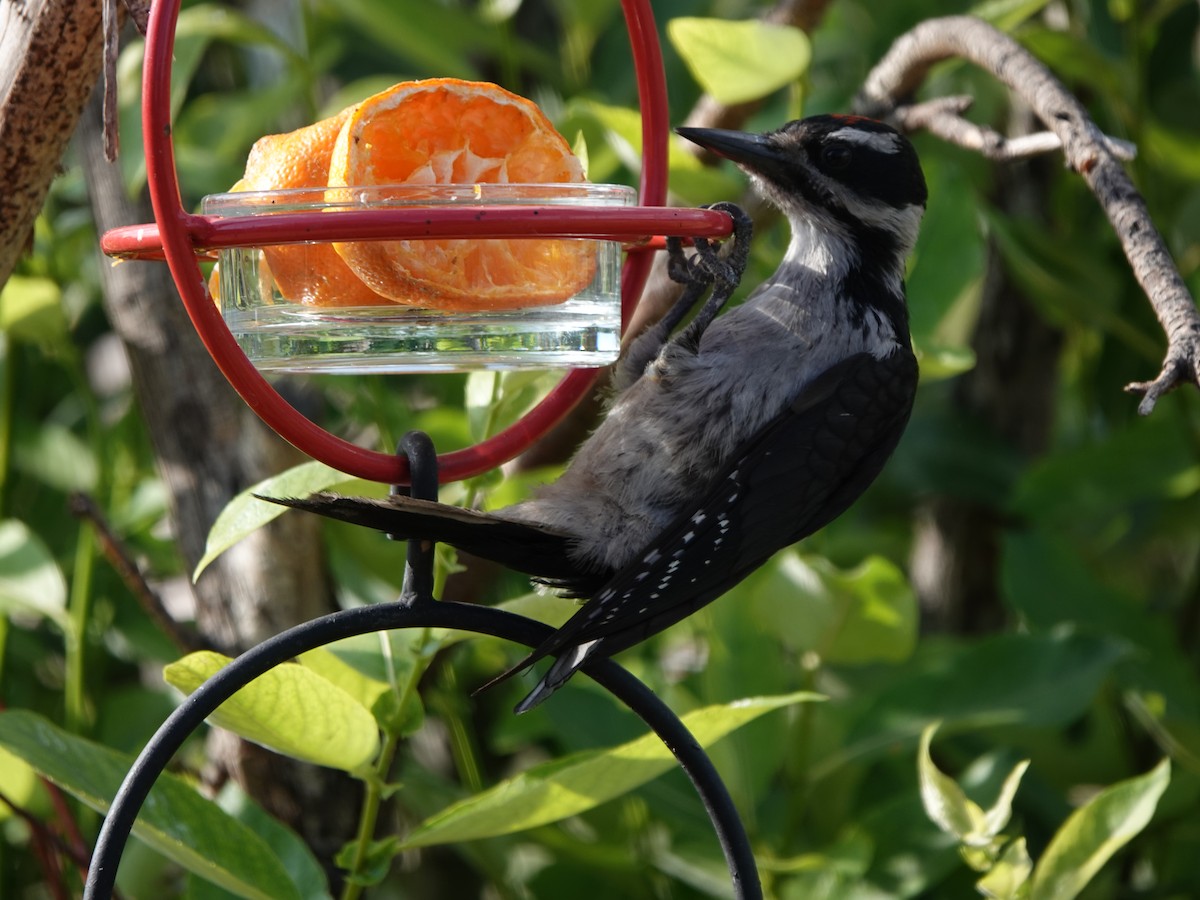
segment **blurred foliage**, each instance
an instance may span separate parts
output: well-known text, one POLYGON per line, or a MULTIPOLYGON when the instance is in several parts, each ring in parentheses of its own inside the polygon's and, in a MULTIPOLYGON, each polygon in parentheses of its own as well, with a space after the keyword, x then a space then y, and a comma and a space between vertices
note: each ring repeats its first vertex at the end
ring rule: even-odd
MULTIPOLYGON (((1064 170, 1048 174, 1045 219, 1011 217, 996 207, 997 170, 972 155, 919 135, 931 202, 909 281, 914 333, 927 376, 909 432, 881 480, 855 508, 800 549, 786 552, 718 603, 621 658, 681 715, 762 696, 781 707, 745 723, 711 748, 749 828, 769 897, 930 897, 1015 896, 1034 861, 1071 889, 1043 894, 1051 875, 1034 876, 1034 896, 1170 898, 1200 895, 1200 410, 1194 391, 1178 391, 1142 420, 1121 386, 1156 374, 1164 341, 1107 225, 1081 181, 1064 170), (1050 447, 1033 460, 951 406, 954 376, 968 367, 989 238, 998 263, 1064 338, 1050 447), (992 635, 918 635, 918 607, 907 577, 915 505, 938 496, 992 508, 1003 525, 997 553, 1007 627, 992 635), (1105 815, 1115 858, 1083 857, 1105 815), (953 826, 1002 803, 983 832, 953 826), (958 809, 958 819, 926 815, 931 796, 958 809), (935 766, 921 733, 940 720, 935 766), (959 854, 974 833, 991 856, 959 854), (803 690, 825 695, 826 702, 782 703, 803 690)), ((31 822, 63 820, 28 764, 83 801, 73 816, 89 839, 113 778, 179 699, 156 674, 177 656, 69 513, 70 493, 88 491, 156 585, 187 576, 172 539, 151 449, 99 299, 97 241, 79 169, 69 157, 39 220, 32 250, 0 295, 0 693, 0 724, 0 896, 45 896, 31 822)), ((407 896, 413 868, 453 874, 453 883, 483 897, 726 897, 729 879, 706 818, 685 778, 676 770, 562 821, 393 859, 417 824, 540 761, 542 775, 640 737, 640 724, 584 678, 526 717, 509 715, 522 683, 470 698, 469 691, 514 661, 517 649, 495 640, 429 632, 350 641, 303 663, 304 671, 331 683, 340 709, 373 714, 384 748, 364 783, 409 829, 350 847, 342 858, 376 897, 407 896), (432 765, 419 739, 448 749, 448 763, 432 765)), ((175 53, 175 145, 186 204, 231 186, 258 135, 293 128, 403 78, 445 75, 492 79, 539 102, 570 140, 586 142, 592 180, 636 184, 639 150, 636 88, 618 0, 299 0, 260 23, 253 9, 185 1, 175 53)), ((749 30, 762 45, 812 56, 745 76, 773 91, 748 127, 768 129, 797 114, 845 109, 865 74, 898 34, 928 16, 977 10, 1012 32, 1084 98, 1103 130, 1139 145, 1131 170, 1194 295, 1200 292, 1200 10, 1189 0, 835 1, 809 40, 749 30)), ((544 381, 445 377, 312 379, 326 427, 346 434, 374 424, 385 447, 410 426, 429 430, 442 450, 465 445, 520 411, 544 381)), ((143 836, 167 857, 130 847, 119 882, 126 896, 225 896, 203 878, 254 896, 252 864, 227 865, 224 817, 249 826, 268 879, 290 873, 285 893, 324 894, 308 851, 243 796, 182 814, 208 835, 181 881, 171 822, 147 823, 143 836)), ((701 91, 691 72, 723 46, 711 18, 751 19, 767 5, 759 0, 674 0, 657 4, 674 121, 682 121, 701 91)), ((330 523, 327 548, 343 605, 392 597, 402 572, 400 548, 374 535, 330 523)), ((1005 91, 975 70, 953 62, 932 71, 926 94, 971 93, 974 117, 1004 129, 1009 106, 1005 91)), ((141 43, 131 39, 120 59, 124 175, 131 193, 144 187, 138 114, 141 43)), ((738 196, 742 177, 672 153, 672 190, 686 204, 738 196)), ((560 622, 572 604, 524 595, 523 580, 504 574, 482 599, 560 622)), ((446 489, 446 499, 500 505, 531 489, 534 480, 491 477, 446 489)), ((780 223, 757 238, 749 284, 771 271, 788 240, 780 223)), ((306 736, 283 716, 283 747, 306 736)))

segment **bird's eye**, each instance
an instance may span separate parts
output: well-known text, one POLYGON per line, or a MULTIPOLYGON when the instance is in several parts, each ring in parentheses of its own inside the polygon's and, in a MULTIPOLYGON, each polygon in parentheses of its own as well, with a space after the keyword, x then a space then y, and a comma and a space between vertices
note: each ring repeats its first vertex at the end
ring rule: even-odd
POLYGON ((821 155, 821 161, 826 168, 833 170, 842 170, 848 167, 852 158, 851 150, 842 144, 832 144, 823 148, 821 155))

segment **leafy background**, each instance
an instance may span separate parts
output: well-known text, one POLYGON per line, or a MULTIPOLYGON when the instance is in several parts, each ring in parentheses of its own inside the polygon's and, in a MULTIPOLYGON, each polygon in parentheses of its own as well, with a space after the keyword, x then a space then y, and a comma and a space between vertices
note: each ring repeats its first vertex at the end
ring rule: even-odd
MULTIPOLYGON (((1074 810, 1111 790, 1163 792, 1146 827, 1082 888, 1084 897, 1186 897, 1200 894, 1200 419, 1194 392, 1178 391, 1142 420, 1121 385, 1156 373, 1163 340, 1092 197, 1055 159, 1002 168, 918 135, 932 199, 908 287, 924 378, 912 427, 881 480, 843 519, 757 573, 719 602, 621 659, 679 712, 713 716, 713 755, 744 817, 772 897, 958 897, 972 895, 982 867, 954 830, 927 814, 918 762, 922 730, 941 721, 932 756, 981 809, 991 808, 1017 763, 1030 760, 995 854, 1021 841, 1038 861, 1074 810), (732 701, 768 697, 733 730, 732 701), (997 326, 997 310, 1021 309, 1019 326, 997 326)), ((187 619, 189 563, 180 552, 152 444, 101 301, 98 239, 77 146, 52 190, 29 253, 0 296, 0 697, 0 793, 25 814, 0 803, 0 895, 65 896, 78 891, 79 873, 45 864, 46 824, 70 845, 72 820, 87 840, 124 764, 180 699, 161 674, 183 690, 217 663, 180 654, 101 554, 94 532, 71 515, 72 494, 89 494, 153 583, 187 619)), ((621 752, 577 757, 637 740, 641 727, 584 678, 525 718, 508 714, 522 684, 470 698, 468 692, 515 658, 516 648, 491 640, 429 633, 353 643, 296 665, 336 688, 319 707, 344 713, 346 744, 317 761, 358 775, 344 802, 378 807, 380 841, 348 841, 341 868, 264 814, 241 787, 225 784, 215 806, 167 817, 219 839, 233 817, 249 825, 244 866, 218 841, 187 857, 187 839, 152 821, 125 855, 119 884, 126 896, 319 896, 372 883, 372 896, 549 896, 726 897, 729 881, 703 811, 680 773, 672 771, 561 821, 476 840, 428 838, 440 812, 527 768, 517 792, 548 774, 610 781, 625 768, 621 752)), ((540 102, 568 138, 586 143, 592 180, 636 183, 637 96, 617 0, 313 0, 240 6, 185 2, 176 49, 178 167, 188 206, 234 182, 256 137, 303 124, 397 80, 434 74, 493 79, 540 102)), ((1194 295, 1200 287, 1200 96, 1196 50, 1200 13, 1188 0, 831 3, 811 37, 771 35, 792 65, 753 67, 704 18, 749 19, 765 8, 752 0, 679 0, 657 3, 675 122, 683 121, 705 85, 731 102, 770 91, 748 127, 765 129, 800 114, 847 108, 861 79, 897 35, 927 16, 974 10, 1008 28, 1083 97, 1103 129, 1140 147, 1130 168, 1194 295)), ((518 412, 553 379, 431 378, 312 379, 293 385, 329 429, 358 436, 372 423, 381 447, 409 426, 429 430, 442 450, 464 445, 518 412)), ((401 572, 400 548, 348 527, 325 526, 325 550, 336 600, 345 606, 394 596, 401 572)), ((974 116, 1003 129, 1021 115, 983 74, 953 62, 934 70, 927 91, 975 95, 974 116)), ((139 42, 129 38, 121 59, 122 174, 131 197, 145 188, 137 122, 139 42)), ((707 170, 681 151, 672 156, 673 197, 686 205, 739 196, 745 184, 732 170, 707 170)), ((520 578, 491 572, 446 586, 553 619, 570 610, 525 594, 520 578)), ((446 498, 503 505, 553 470, 451 487, 446 498)), ((298 702, 277 733, 254 738, 306 759, 302 736, 322 716, 298 702)), ((754 249, 752 283, 772 269, 788 238, 767 216, 754 249)), ((187 798, 211 751, 200 739, 188 745, 167 790, 187 798)))

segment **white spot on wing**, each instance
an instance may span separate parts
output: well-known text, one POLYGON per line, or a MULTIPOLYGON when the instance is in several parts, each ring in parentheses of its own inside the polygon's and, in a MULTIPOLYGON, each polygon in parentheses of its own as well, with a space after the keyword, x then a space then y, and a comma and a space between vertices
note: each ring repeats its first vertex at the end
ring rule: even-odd
POLYGON ((578 666, 586 659, 589 652, 599 639, 593 639, 593 640, 583 643, 571 649, 569 656, 570 661, 569 664, 572 668, 578 666))

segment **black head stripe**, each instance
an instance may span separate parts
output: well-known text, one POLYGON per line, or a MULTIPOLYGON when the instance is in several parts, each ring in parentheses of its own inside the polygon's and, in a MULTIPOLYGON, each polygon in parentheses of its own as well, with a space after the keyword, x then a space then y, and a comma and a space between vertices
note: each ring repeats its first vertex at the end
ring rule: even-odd
POLYGON ((925 182, 916 154, 910 143, 891 126, 862 116, 820 115, 792 122, 775 132, 781 142, 800 146, 809 164, 826 176, 852 189, 864 198, 881 201, 895 208, 911 205, 924 205, 927 197, 925 182))

